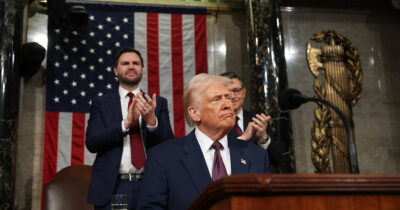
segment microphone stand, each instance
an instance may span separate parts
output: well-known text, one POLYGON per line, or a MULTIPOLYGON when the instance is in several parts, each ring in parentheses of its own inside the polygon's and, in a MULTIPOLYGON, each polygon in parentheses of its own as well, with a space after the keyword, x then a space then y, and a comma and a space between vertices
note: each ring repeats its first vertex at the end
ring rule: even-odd
POLYGON ((350 172, 353 173, 359 173, 358 163, 357 158, 356 150, 355 147, 352 133, 347 119, 341 111, 334 105, 328 101, 322 99, 311 97, 306 97, 308 101, 319 102, 324 104, 328 106, 334 110, 338 115, 342 121, 345 127, 348 138, 348 146, 349 156, 350 172))

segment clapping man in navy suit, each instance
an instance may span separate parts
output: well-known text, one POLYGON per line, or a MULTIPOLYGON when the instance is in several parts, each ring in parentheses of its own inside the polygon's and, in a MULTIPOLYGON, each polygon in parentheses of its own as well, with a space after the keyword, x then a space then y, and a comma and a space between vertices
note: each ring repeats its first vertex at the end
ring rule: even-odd
POLYGON ((144 173, 144 166, 146 159, 146 151, 152 147, 166 140, 174 137, 172 131, 168 114, 167 100, 154 94, 150 96, 142 92, 139 87, 142 76, 143 68, 143 59, 138 51, 132 48, 123 48, 117 54, 114 59, 114 72, 120 83, 118 90, 109 94, 93 99, 86 134, 86 147, 91 153, 96 153, 88 195, 88 202, 94 205, 96 209, 110 209, 110 201, 112 194, 127 194, 128 209, 135 209, 137 202, 139 190, 141 186, 141 180, 144 173))
POLYGON ((194 130, 187 136, 166 142, 155 147, 150 151, 148 160, 146 164, 146 172, 144 176, 143 184, 139 199, 138 209, 164 209, 181 210, 186 209, 209 184, 225 176, 233 174, 260 173, 269 173, 269 159, 266 150, 252 143, 227 136, 235 123, 235 115, 231 100, 232 95, 228 87, 230 80, 219 76, 204 74, 199 74, 192 78, 185 89, 183 99, 185 117, 189 125, 196 126, 194 130))
POLYGON ((278 165, 282 159, 283 146, 279 144, 267 134, 272 132, 268 126, 268 122, 270 117, 262 113, 258 114, 255 114, 242 108, 246 94, 246 90, 240 77, 232 72, 226 72, 220 75, 228 78, 232 80, 232 83, 228 86, 232 93, 232 102, 236 117, 236 123, 233 129, 229 133, 228 135, 233 137, 252 142, 267 150, 269 155, 270 159, 272 165, 278 165))

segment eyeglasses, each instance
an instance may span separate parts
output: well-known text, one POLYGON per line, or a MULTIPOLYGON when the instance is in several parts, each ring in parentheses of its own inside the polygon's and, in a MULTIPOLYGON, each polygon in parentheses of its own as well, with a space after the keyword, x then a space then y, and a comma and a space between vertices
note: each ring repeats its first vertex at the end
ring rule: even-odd
POLYGON ((239 95, 241 92, 243 88, 234 88, 236 89, 232 89, 231 92, 235 95, 239 95))

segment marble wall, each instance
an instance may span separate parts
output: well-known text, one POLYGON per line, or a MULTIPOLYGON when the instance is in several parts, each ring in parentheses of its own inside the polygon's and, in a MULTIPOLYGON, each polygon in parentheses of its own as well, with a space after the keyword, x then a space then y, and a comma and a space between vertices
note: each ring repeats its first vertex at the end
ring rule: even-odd
MULTIPOLYGON (((220 74, 229 71, 236 73, 244 78, 246 87, 250 87, 250 78, 251 76, 249 72, 249 60, 247 52, 247 20, 244 12, 219 13, 214 13, 207 15, 207 40, 208 68, 210 74, 220 74)), ((250 109, 250 91, 247 91, 246 99, 244 106, 246 109, 250 109)))
MULTIPOLYGON (((315 95, 312 87, 313 77, 306 63, 306 46, 312 35, 324 30, 334 30, 338 33, 348 38, 359 51, 363 73, 363 90, 359 102, 353 109, 355 138, 358 155, 359 168, 361 173, 400 173, 400 139, 400 113, 399 108, 400 97, 396 94, 399 92, 400 66, 398 62, 400 55, 400 29, 399 25, 400 19, 399 13, 380 11, 300 9, 287 8, 282 10, 282 17, 289 86, 299 90, 304 94, 310 96, 315 95)), ((313 173, 314 169, 311 160, 311 129, 315 104, 309 103, 291 112, 293 127, 293 133, 297 173, 313 173)))
MULTIPOLYGON (((289 87, 299 89, 302 93, 310 96, 314 95, 312 88, 313 78, 307 66, 305 54, 306 44, 312 35, 323 30, 333 30, 347 37, 359 49, 364 75, 362 96, 358 104, 354 107, 355 137, 358 155, 359 165, 361 173, 400 173, 400 143, 398 139, 400 135, 400 98, 395 94, 399 92, 400 65, 397 61, 399 57, 400 39, 399 14, 353 10, 337 10, 297 9, 283 9, 282 17, 289 87)), ((43 77, 43 69, 28 82, 23 85, 21 96, 21 112, 18 139, 17 163, 16 204, 18 209, 40 209, 44 120, 45 91, 43 77)), ((218 74, 227 71, 235 71, 244 77, 246 87, 250 87, 250 78, 247 53, 247 21, 244 12, 233 13, 212 13, 207 18, 208 57, 209 73, 218 74)), ((314 169, 311 160, 311 127, 313 115, 314 104, 306 104, 296 110, 291 111, 296 162, 296 169, 298 173, 313 173, 314 169)), ((28 41, 35 41, 46 46, 46 42, 40 34, 46 34, 47 15, 36 14, 28 20, 28 41)), ((248 95, 245 107, 250 108, 250 99, 248 95)))
MULTIPOLYGON (((41 68, 38 71, 31 79, 21 82, 20 110, 18 133, 16 181, 16 190, 15 209, 40 209, 41 207, 43 151, 44 141, 44 128, 45 106, 45 93, 44 68, 47 61, 43 60, 41 68)), ((47 49, 47 15, 38 13, 28 19, 27 32, 27 42, 36 42, 47 49)))

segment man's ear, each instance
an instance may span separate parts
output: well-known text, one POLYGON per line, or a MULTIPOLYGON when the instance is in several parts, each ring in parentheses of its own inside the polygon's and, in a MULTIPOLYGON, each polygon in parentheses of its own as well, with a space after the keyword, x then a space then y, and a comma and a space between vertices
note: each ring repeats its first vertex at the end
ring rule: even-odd
POLYGON ((243 90, 243 98, 245 98, 246 94, 246 88, 244 86, 242 92, 243 90))
POLYGON ((117 71, 115 66, 113 69, 115 76, 117 76, 117 71))
POLYGON ((192 120, 197 123, 198 122, 200 122, 200 115, 199 111, 196 107, 192 106, 189 106, 188 111, 188 113, 192 120))

